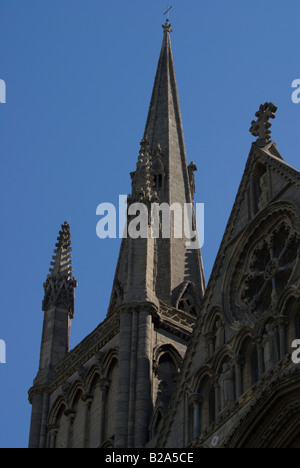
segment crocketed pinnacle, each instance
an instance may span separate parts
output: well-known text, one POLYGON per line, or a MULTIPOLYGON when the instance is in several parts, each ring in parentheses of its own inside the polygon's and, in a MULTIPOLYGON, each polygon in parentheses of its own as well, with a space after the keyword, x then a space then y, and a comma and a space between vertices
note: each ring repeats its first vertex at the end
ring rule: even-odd
POLYGON ((131 174, 132 178, 132 194, 129 198, 129 202, 139 202, 144 203, 157 201, 157 195, 153 188, 152 159, 149 150, 149 142, 145 137, 141 142, 141 146, 138 159, 136 171, 131 174))
POLYGON ((52 256, 53 261, 51 261, 50 275, 53 277, 68 277, 72 276, 72 272, 73 270, 72 266, 71 253, 72 250, 71 245, 71 241, 70 226, 66 221, 61 227, 61 231, 59 232, 59 236, 56 243, 53 258, 52 256))
POLYGON ((71 243, 70 226, 66 221, 61 227, 52 259, 51 266, 44 287, 45 293, 42 308, 44 311, 53 306, 62 306, 68 310, 71 318, 74 316, 74 291, 77 286, 77 282, 72 273, 73 272, 71 256, 71 243))

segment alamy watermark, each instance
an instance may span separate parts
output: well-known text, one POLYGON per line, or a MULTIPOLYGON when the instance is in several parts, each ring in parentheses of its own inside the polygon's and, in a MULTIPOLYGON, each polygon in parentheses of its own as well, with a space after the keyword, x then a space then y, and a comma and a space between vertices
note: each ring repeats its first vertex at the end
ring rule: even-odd
POLYGON ((0 79, 0 102, 1 104, 5 104, 6 102, 6 84, 4 80, 0 79))
POLYGON ((300 339, 295 339, 292 344, 292 348, 295 349, 296 347, 296 349, 292 354, 292 362, 295 364, 300 364, 300 339))
POLYGON ((0 340, 0 364, 6 364, 6 344, 4 340, 0 340))
POLYGON ((291 98, 293 103, 295 104, 299 104, 300 102, 300 79, 295 79, 292 83, 292 88, 295 89, 292 94, 291 98))
MULTIPOLYGON (((6 84, 4 80, 0 79, 0 104, 5 104, 6 102, 6 84)), ((6 345, 5 341, 0 339, 0 364, 6 364, 6 345)))
POLYGON ((128 197, 120 194, 119 199, 118 216, 116 207, 111 203, 103 203, 99 204, 96 211, 96 215, 102 217, 97 224, 96 230, 97 236, 102 239, 128 238, 135 239, 139 238, 166 239, 172 238, 185 240, 185 247, 189 250, 193 250, 202 248, 204 244, 204 203, 199 203, 195 204, 186 202, 183 206, 179 203, 174 203, 170 205, 166 203, 151 203, 150 206, 143 203, 133 203, 127 206, 127 201, 128 197), (119 228, 117 233, 117 217, 119 220, 119 228))

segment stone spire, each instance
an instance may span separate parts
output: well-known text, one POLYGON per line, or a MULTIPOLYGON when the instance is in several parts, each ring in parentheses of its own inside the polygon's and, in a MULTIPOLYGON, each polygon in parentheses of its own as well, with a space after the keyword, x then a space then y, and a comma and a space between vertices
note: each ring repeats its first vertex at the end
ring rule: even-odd
POLYGON ((70 335, 71 327, 71 320, 74 315, 74 291, 77 286, 77 282, 72 273, 70 226, 66 221, 61 227, 54 252, 53 260, 51 263, 50 271, 44 284, 45 295, 42 306, 44 313, 43 331, 42 336, 40 354, 39 370, 34 382, 33 386, 30 390, 30 399, 32 403, 32 413, 29 448, 45 447, 46 439, 46 427, 47 419, 43 416, 48 413, 49 395, 49 385, 53 377, 53 371, 58 362, 66 356, 69 350, 70 335))
MULTIPOLYGON (((163 41, 156 74, 153 89, 144 135, 148 138, 151 152, 154 177, 156 183, 154 187, 157 192, 160 203, 167 203, 171 206, 177 203, 183 208, 185 204, 194 203, 194 175, 188 165, 177 84, 170 38, 172 30, 171 24, 168 20, 163 26, 163 41)), ((188 251, 186 247, 186 239, 171 238, 169 242, 158 238, 158 246, 157 295, 164 301, 174 303, 178 288, 184 283, 190 282, 194 284, 200 300, 204 292, 205 282, 200 250, 188 251)))
POLYGON ((74 291, 77 286, 77 282, 72 273, 73 272, 71 256, 71 237, 69 224, 66 221, 61 227, 57 241, 51 263, 50 271, 44 284, 45 295, 43 301, 42 308, 44 311, 52 305, 64 305, 68 310, 72 319, 74 315, 74 291))
MULTIPOLYGON (((157 299, 172 306, 178 307, 179 295, 188 288, 192 288, 197 297, 196 302, 201 301, 205 288, 204 275, 200 250, 188 249, 184 231, 183 215, 186 205, 191 206, 193 219, 193 230, 195 226, 195 218, 193 209, 195 186, 194 172, 196 168, 195 164, 188 166, 177 86, 170 37, 172 30, 171 25, 168 20, 163 26, 163 41, 155 78, 152 95, 136 171, 131 173, 132 183, 132 194, 128 198, 129 204, 136 201, 140 202, 166 204, 170 207, 178 205, 182 212, 182 234, 180 238, 174 235, 175 227, 173 212, 170 217, 170 238, 157 238, 153 250, 154 259, 150 260, 150 242, 147 249, 148 258, 146 262, 148 273, 148 279, 151 268, 151 297, 155 293, 157 299)), ((132 260, 132 254, 129 239, 123 239, 115 279, 112 297, 109 310, 113 309, 116 303, 120 305, 123 295, 128 297, 128 284, 135 282, 129 280, 129 264, 132 260)), ((136 262, 134 268, 138 268, 136 262)))

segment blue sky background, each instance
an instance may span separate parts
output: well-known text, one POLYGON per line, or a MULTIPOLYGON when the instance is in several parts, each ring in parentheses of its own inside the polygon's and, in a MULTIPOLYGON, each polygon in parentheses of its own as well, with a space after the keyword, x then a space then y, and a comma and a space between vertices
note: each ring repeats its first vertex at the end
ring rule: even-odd
MULTIPOLYGON (((7 344, 7 364, 0 366, 0 447, 27 447, 31 408, 27 400, 27 393, 37 372, 43 317, 41 309, 43 287, 60 226, 66 219, 71 224, 74 272, 79 284, 76 293, 76 307, 71 336, 71 347, 77 344, 104 319, 108 305, 120 244, 120 240, 99 240, 96 236, 96 206, 103 202, 118 203, 118 195, 130 192, 130 173, 135 167, 145 124, 162 40, 162 24, 168 0, 0 0, 0 76, 7 84, 7 104, 0 104, 0 148, 1 162, 0 181, 1 201, 0 336, 7 344)), ((300 78, 299 59, 299 0, 226 0, 173 0, 171 19, 174 32, 171 37, 188 155, 198 165, 196 202, 205 203, 205 244, 202 250, 205 272, 208 280, 240 182, 253 138, 249 132, 250 124, 261 103, 272 100, 278 107, 277 117, 272 126, 272 136, 286 161, 299 170, 300 138, 300 105, 292 104, 292 80, 300 78)))

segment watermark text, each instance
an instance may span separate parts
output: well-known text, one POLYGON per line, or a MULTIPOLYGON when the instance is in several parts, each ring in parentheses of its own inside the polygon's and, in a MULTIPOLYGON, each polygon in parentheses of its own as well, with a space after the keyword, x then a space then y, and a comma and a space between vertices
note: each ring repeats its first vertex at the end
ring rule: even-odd
POLYGON ((291 99, 292 97, 292 102, 295 104, 299 104, 300 102, 300 79, 295 79, 292 83, 292 88, 295 89, 292 94, 291 99))
POLYGON ((6 364, 6 344, 4 340, 0 340, 0 364, 6 364))
POLYGON ((295 364, 299 364, 300 362, 300 339, 295 339, 292 344, 292 348, 295 349, 296 347, 296 349, 292 354, 292 362, 295 364))
POLYGON ((96 227, 97 236, 101 239, 109 238, 113 239, 117 238, 117 217, 119 221, 119 227, 118 232, 119 238, 127 238, 136 239, 140 238, 185 239, 185 247, 189 250, 193 250, 202 248, 204 244, 204 203, 199 203, 195 204, 191 203, 186 203, 182 205, 174 202, 171 206, 167 203, 153 203, 149 206, 142 203, 133 203, 127 206, 127 196, 121 195, 119 198, 119 214, 117 214, 117 208, 111 203, 105 203, 99 204, 96 211, 96 215, 101 217, 96 227))
POLYGON ((1 104, 5 104, 6 102, 6 84, 4 80, 0 79, 0 102, 1 104))

